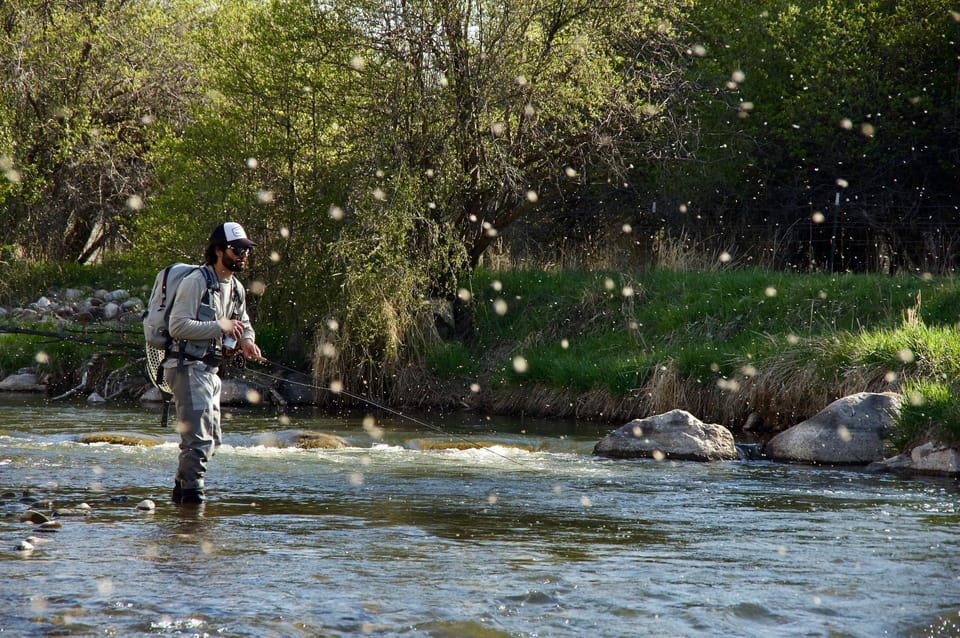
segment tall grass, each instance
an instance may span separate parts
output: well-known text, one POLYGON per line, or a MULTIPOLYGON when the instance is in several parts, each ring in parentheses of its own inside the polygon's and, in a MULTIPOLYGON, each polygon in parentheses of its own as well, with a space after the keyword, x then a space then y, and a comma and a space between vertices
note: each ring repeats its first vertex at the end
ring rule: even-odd
POLYGON ((957 399, 960 388, 956 381, 917 379, 904 384, 903 391, 905 399, 901 408, 895 442, 899 449, 908 449, 913 446, 931 439, 943 444, 952 445, 960 445, 960 403, 957 399))
MULTIPOLYGON (((758 418, 770 428, 781 429, 813 415, 839 396, 862 391, 896 391, 910 397, 903 410, 900 444, 935 434, 944 440, 960 441, 960 410, 955 379, 960 379, 960 293, 956 279, 908 276, 801 274, 724 267, 707 270, 648 270, 640 272, 517 269, 502 271, 479 268, 461 286, 461 296, 471 298, 473 333, 463 340, 440 340, 430 315, 420 318, 415 333, 402 335, 409 353, 388 379, 373 379, 371 362, 324 356, 313 357, 314 374, 321 385, 360 374, 367 392, 383 391, 385 400, 423 406, 470 406, 496 412, 579 418, 617 422, 680 407, 704 419, 738 429, 749 418, 758 418)), ((123 264, 97 267, 3 264, 0 297, 21 299, 54 286, 130 287, 151 282, 154 273, 123 264)), ((0 370, 36 365, 35 353, 46 345, 23 340, 0 343, 0 370)), ((263 323, 261 343, 270 351, 291 349, 283 326, 263 323)), ((347 325, 336 331, 311 337, 336 351, 347 325)), ((71 362, 71 352, 53 359, 71 362)))
POLYGON ((812 415, 840 396, 859 391, 896 391, 912 380, 954 375, 960 365, 960 340, 956 337, 960 296, 955 280, 871 275, 806 275, 745 269, 724 271, 619 273, 518 271, 477 271, 472 279, 477 337, 466 349, 494 395, 491 405, 533 413, 537 409, 526 401, 534 388, 550 390, 555 411, 563 415, 618 420, 678 407, 689 409, 700 417, 738 428, 751 415, 759 416, 770 428, 784 428, 812 415))

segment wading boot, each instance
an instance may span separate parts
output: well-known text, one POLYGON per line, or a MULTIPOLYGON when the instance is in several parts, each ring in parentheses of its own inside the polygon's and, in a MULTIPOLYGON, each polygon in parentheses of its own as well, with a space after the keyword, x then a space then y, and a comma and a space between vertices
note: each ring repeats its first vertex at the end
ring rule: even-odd
POLYGON ((205 502, 206 498, 203 489, 181 489, 181 499, 179 502, 183 504, 201 504, 205 502))
POLYGON ((182 502, 183 495, 183 491, 179 480, 175 480, 175 484, 172 491, 172 495, 171 499, 173 503, 178 504, 182 502))

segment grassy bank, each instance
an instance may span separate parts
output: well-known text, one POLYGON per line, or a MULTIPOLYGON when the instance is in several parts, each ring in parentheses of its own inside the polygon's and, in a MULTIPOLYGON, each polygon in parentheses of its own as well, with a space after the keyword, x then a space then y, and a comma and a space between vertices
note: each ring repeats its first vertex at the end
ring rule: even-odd
MULTIPOLYGON (((746 424, 780 430, 814 414, 838 397, 862 391, 899 391, 906 397, 897 440, 901 447, 930 437, 960 443, 960 336, 960 292, 954 278, 865 275, 805 275, 762 271, 605 273, 576 271, 549 272, 529 270, 496 272, 480 269, 462 284, 461 294, 474 328, 465 339, 412 338, 423 347, 394 385, 394 403, 449 407, 465 405, 492 413, 601 420, 615 423, 676 408, 686 409, 703 420, 721 423, 736 431, 746 424)), ((137 288, 152 281, 154 272, 127 266, 44 266, 5 268, 0 300, 7 305, 31 301, 51 287, 137 288)), ((8 372, 31 364, 54 374, 76 367, 89 349, 79 344, 19 335, 3 335, 0 369, 8 372)), ((307 354, 284 347, 284 328, 260 324, 261 343, 268 357, 293 365, 307 354)))
POLYGON ((467 288, 474 301, 475 338, 433 345, 426 360, 436 377, 481 384, 470 401, 489 411, 622 421, 679 407, 702 418, 739 430, 748 419, 779 430, 812 415, 840 396, 862 391, 904 391, 908 397, 900 437, 902 445, 926 437, 931 429, 942 439, 960 440, 960 422, 955 387, 960 371, 960 296, 955 279, 861 275, 803 275, 752 270, 719 272, 651 272, 632 275, 577 272, 477 272, 467 288))

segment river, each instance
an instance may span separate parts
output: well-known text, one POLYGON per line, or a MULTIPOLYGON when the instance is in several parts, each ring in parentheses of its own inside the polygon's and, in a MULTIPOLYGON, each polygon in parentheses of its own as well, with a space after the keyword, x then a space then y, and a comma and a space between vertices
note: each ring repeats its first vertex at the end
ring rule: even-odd
POLYGON ((423 424, 396 417, 376 421, 383 438, 372 439, 359 416, 336 418, 305 412, 282 417, 269 410, 224 410, 224 445, 213 460, 207 482, 210 501, 200 508, 173 507, 168 499, 178 451, 172 430, 159 428, 159 411, 140 406, 110 407, 48 403, 33 397, 0 396, 0 565, 0 634, 14 636, 402 636, 419 637, 580 636, 796 636, 851 637, 960 635, 960 544, 957 481, 909 480, 852 469, 822 468, 755 461, 712 463, 607 460, 590 456, 592 446, 610 427, 561 422, 418 415, 423 424), (89 516, 63 517, 59 532, 40 532, 19 520, 25 488, 58 507, 92 506, 89 516), (342 450, 309 450, 264 446, 265 434, 292 428, 340 435, 350 444, 342 450), (78 434, 119 430, 163 437, 163 444, 151 447, 77 443, 78 434), (426 441, 498 443, 483 449, 430 449, 426 441), (39 537, 33 551, 16 551, 17 544, 31 535, 39 537), (145 498, 157 502, 153 512, 135 508, 145 498))

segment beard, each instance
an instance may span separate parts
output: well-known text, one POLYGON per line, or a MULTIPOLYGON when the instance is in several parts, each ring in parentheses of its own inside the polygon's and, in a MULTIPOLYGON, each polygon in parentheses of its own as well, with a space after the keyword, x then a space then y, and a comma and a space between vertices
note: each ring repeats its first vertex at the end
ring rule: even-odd
POLYGON ((238 272, 243 270, 245 266, 243 260, 239 260, 227 253, 224 253, 222 261, 225 267, 232 272, 238 272))

